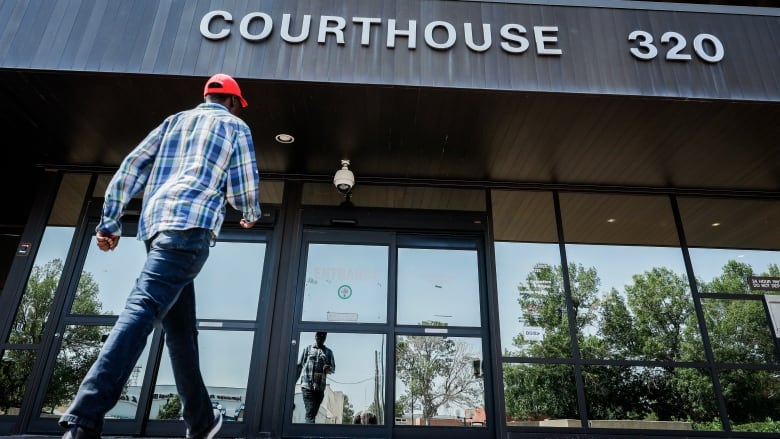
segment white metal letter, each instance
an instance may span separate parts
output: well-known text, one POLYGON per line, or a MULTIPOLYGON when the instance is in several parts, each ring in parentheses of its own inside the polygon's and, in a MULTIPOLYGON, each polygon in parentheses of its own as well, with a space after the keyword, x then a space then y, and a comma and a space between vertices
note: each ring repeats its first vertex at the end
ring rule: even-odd
POLYGON ((308 14, 304 15, 301 33, 297 36, 291 36, 289 32, 290 30, 291 14, 283 14, 282 24, 281 29, 281 36, 284 41, 291 43, 299 43, 304 41, 308 38, 310 30, 311 19, 311 15, 308 14))
POLYGON ((684 36, 676 32, 670 32, 672 31, 663 33, 660 39, 661 43, 667 44, 674 41, 673 46, 667 51, 666 60, 692 60, 692 56, 681 52, 687 46, 687 41, 684 36))
POLYGON ((361 33, 361 45, 366 46, 370 46, 370 32, 371 24, 381 24, 381 18, 352 17, 353 23, 360 23, 362 28, 361 33))
POLYGON ((200 32, 204 37, 212 40, 216 40, 226 38, 230 33, 229 27, 226 26, 216 33, 211 32, 209 28, 211 23, 214 18, 219 17, 228 23, 232 22, 232 16, 228 11, 216 10, 215 11, 211 11, 204 15, 200 23, 200 32))
POLYGON ((448 49, 454 45, 456 40, 455 29, 453 25, 444 21, 434 21, 425 26, 424 37, 426 44, 435 49, 443 50, 448 49), (436 27, 442 27, 447 33, 447 40, 443 43, 436 42, 433 37, 433 33, 436 27))
POLYGON ((696 36, 693 42, 695 53, 706 62, 715 63, 721 61, 724 57, 724 47, 720 40, 714 35, 704 33, 696 36), (706 52, 703 45, 704 41, 708 41, 715 47, 715 54, 711 55, 706 52))
POLYGON ((416 20, 409 20, 409 30, 396 30, 396 19, 388 19, 387 41, 386 46, 389 48, 395 48, 395 36, 408 36, 408 49, 416 49, 416 20))
POLYGON ((346 25, 346 22, 344 18, 339 16, 321 16, 320 21, 318 37, 318 43, 324 44, 326 41, 326 33, 333 33, 336 37, 337 43, 341 45, 345 44, 344 35, 343 31, 346 25), (332 26, 328 23, 336 23, 332 26))
POLYGON ((271 33, 273 25, 273 20, 268 14, 260 12, 255 12, 246 15, 241 21, 240 26, 240 33, 243 38, 249 41, 258 41, 267 38, 271 33), (259 34, 250 34, 249 29, 250 23, 255 19, 260 19, 263 21, 262 30, 259 34))
POLYGON ((639 39, 638 43, 640 47, 644 48, 645 51, 635 47, 630 48, 631 54, 640 59, 645 60, 650 60, 656 57, 658 53, 658 50, 654 44, 652 35, 645 31, 639 30, 634 30, 629 34, 628 41, 634 41, 639 39))
POLYGON ((471 49, 477 52, 483 52, 487 50, 491 47, 492 42, 491 35, 491 28, 490 24, 483 23, 483 45, 477 45, 474 41, 472 26, 472 24, 467 22, 468 23, 464 23, 465 41, 467 46, 471 49))
POLYGON ((521 36, 527 32, 524 26, 517 24, 507 24, 501 27, 500 32, 501 37, 508 41, 501 42, 502 49, 510 53, 523 53, 529 48, 530 44, 527 38, 521 36))
POLYGON ((542 55, 562 55, 562 49, 550 49, 545 47, 546 43, 558 43, 557 33, 558 31, 558 26, 535 26, 534 31, 537 50, 537 54, 542 55), (555 36, 545 36, 545 32, 552 32, 556 34, 555 36))

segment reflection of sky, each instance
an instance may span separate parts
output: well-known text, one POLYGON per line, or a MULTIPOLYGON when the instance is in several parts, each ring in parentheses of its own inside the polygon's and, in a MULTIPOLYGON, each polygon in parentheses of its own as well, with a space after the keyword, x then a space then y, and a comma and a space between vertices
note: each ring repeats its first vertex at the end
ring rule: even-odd
POLYGON ((566 252, 569 263, 580 264, 585 268, 594 267, 601 282, 600 287, 601 295, 606 294, 613 288, 620 292, 624 291, 626 285, 633 285, 632 276, 650 271, 653 267, 665 267, 680 276, 687 277, 681 250, 676 248, 633 246, 609 246, 566 244, 566 252))
MULTIPOLYGON (((367 409, 374 399, 374 387, 377 365, 378 367, 378 379, 383 381, 385 374, 384 366, 385 354, 385 339, 384 334, 329 333, 324 345, 332 350, 337 371, 327 376, 327 382, 333 391, 341 391, 347 396, 355 412, 367 409), (375 355, 378 355, 378 366, 375 362, 375 355)), ((314 332, 303 332, 300 337, 296 362, 299 360, 304 348, 314 342, 314 332)), ((380 380, 380 392, 384 392, 383 382, 380 380)), ((380 401, 384 401, 384 397, 380 394, 380 401)), ((300 382, 299 378, 296 382, 300 382)))
MULTIPOLYGON (((220 331, 199 329, 198 344, 201 352, 200 359, 200 365, 205 384, 209 387, 230 387, 244 390, 244 396, 248 380, 248 376, 253 339, 253 332, 245 331, 220 331)), ((167 346, 163 353, 157 380, 157 385, 170 385, 175 384, 172 372, 167 346)))
POLYGON ((309 245, 302 320, 307 321, 351 321, 365 323, 385 323, 387 319, 388 246, 313 244, 309 245))
POLYGON ((711 282, 715 278, 722 274, 722 268, 731 260, 746 264, 751 266, 755 275, 761 275, 768 272, 770 264, 780 264, 780 252, 756 250, 703 249, 699 248, 690 248, 689 252, 691 259, 692 266, 697 277, 707 282, 711 282))
POLYGON ((480 309, 477 252, 473 250, 445 250, 400 248, 398 252, 398 279, 397 320, 399 324, 419 325, 424 321, 440 321, 452 326, 480 326, 480 309))
POLYGON ((40 246, 37 253, 34 265, 42 267, 46 263, 55 259, 60 259, 64 264, 67 254, 69 245, 75 231, 74 227, 47 227, 44 232, 40 246))

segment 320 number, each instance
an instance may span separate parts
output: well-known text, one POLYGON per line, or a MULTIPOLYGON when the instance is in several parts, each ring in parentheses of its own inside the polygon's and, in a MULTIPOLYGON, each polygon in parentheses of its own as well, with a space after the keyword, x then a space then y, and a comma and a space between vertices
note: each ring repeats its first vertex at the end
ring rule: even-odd
MULTIPOLYGON (((693 49, 696 55, 704 61, 711 63, 716 63, 720 61, 724 58, 724 47, 720 40, 715 36, 710 34, 703 33, 696 35, 693 41, 693 49)), ((644 60, 651 60, 658 56, 659 50, 655 43, 652 35, 645 31, 639 30, 635 30, 629 34, 628 40, 637 43, 638 47, 634 47, 630 48, 631 54, 637 58, 644 60)), ((686 52, 688 42, 684 36, 676 32, 670 31, 662 34, 660 41, 662 44, 669 45, 664 59, 672 61, 688 61, 692 59, 692 55, 686 52)))

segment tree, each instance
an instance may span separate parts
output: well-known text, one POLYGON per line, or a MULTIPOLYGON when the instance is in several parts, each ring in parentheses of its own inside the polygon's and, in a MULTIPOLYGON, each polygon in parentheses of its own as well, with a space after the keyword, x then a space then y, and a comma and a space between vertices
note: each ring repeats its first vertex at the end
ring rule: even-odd
MULTIPOLYGON (((77 391, 80 382, 96 359, 102 345, 105 329, 98 326, 84 326, 68 326, 63 332, 63 340, 58 354, 54 372, 47 391, 45 406, 53 409, 58 406, 70 402, 77 391)), ((102 305, 98 299, 99 293, 99 287, 91 273, 82 272, 78 284, 75 298, 71 307, 71 313, 93 315, 101 313, 102 305)))
MULTIPOLYGON (((709 299, 702 302, 706 326, 709 335, 715 360, 719 362, 746 364, 777 364, 780 360, 767 320, 766 312, 761 301, 745 300, 709 299)), ((780 383, 771 371, 759 370, 752 371, 737 369, 720 371, 719 377, 730 420, 735 424, 760 422, 769 417, 777 417, 780 412, 780 383)), ((753 268, 748 264, 730 260, 723 266, 721 275, 708 282, 698 281, 703 292, 734 294, 752 294, 747 279, 754 275, 753 268)), ((771 264, 762 276, 780 276, 780 271, 777 264, 771 264)))
MULTIPOLYGON (((100 347, 102 333, 101 328, 93 326, 75 326, 66 328, 63 334, 63 342, 47 392, 47 397, 44 405, 49 411, 53 411, 55 407, 71 400, 81 380, 96 357, 100 347)), ((10 343, 35 345, 40 343, 45 326, 49 320, 52 305, 63 270, 63 262, 59 259, 54 259, 41 266, 34 266, 28 279, 9 338, 10 343)), ((19 406, 24 392, 26 382, 35 360, 34 351, 20 350, 9 350, 4 361, 3 372, 1 393, 5 395, 0 401, 0 405, 9 406, 19 406)), ((72 309, 72 313, 85 314, 99 314, 102 306, 98 299, 99 287, 90 273, 83 271, 78 283, 72 309)))
POLYGON ((158 414, 157 418, 163 420, 163 419, 176 420, 181 417, 182 410, 182 406, 181 401, 179 395, 174 395, 167 399, 165 404, 158 409, 158 414))
POLYGON ((439 408, 450 405, 473 406, 482 402, 481 378, 473 376, 473 362, 476 358, 471 352, 468 344, 443 337, 425 336, 405 336, 396 344, 397 376, 406 387, 404 394, 399 399, 399 404, 413 409, 413 405, 418 404, 422 407, 422 417, 426 425, 430 423, 430 419, 437 415, 439 408))
POLYGON ((354 410, 353 406, 349 401, 348 395, 344 394, 343 401, 342 424, 351 424, 353 420, 354 414, 354 410))
MULTIPOLYGON (((711 421, 718 414, 709 370, 692 367, 676 367, 673 363, 704 361, 701 326, 695 313, 688 279, 664 267, 657 267, 633 277, 622 293, 614 288, 601 298, 597 298, 599 280, 595 269, 570 264, 569 269, 578 343, 582 357, 611 360, 657 361, 669 364, 662 367, 591 365, 583 367, 583 381, 588 402, 588 417, 592 419, 689 419, 698 424, 711 421)), ((775 364, 780 361, 761 300, 730 300, 704 298, 702 302, 708 332, 716 361, 724 363, 775 364)), ((507 414, 515 419, 578 418, 572 367, 567 365, 529 364, 505 365, 504 376, 507 414)), ((519 334, 513 339, 520 354, 536 357, 568 358, 568 328, 565 322, 565 299, 560 267, 539 264, 519 288, 519 303, 526 323, 544 328, 543 341, 527 341, 519 334)), ((735 423, 760 423, 780 413, 780 383, 769 370, 728 369, 720 370, 719 376, 730 418, 735 423)), ((754 274, 751 266, 730 260, 723 268, 722 274, 710 282, 697 281, 701 291, 709 293, 750 294, 748 278, 754 274)), ((772 264, 763 276, 780 276, 777 264, 772 264)))
MULTIPOLYGON (((513 341, 520 355, 532 357, 570 358, 572 354, 562 267, 539 263, 527 277, 525 283, 518 286, 518 302, 527 325, 543 328, 543 341, 531 341, 518 334, 513 341)), ((504 374, 507 415, 515 419, 532 420, 547 418, 579 418, 573 369, 569 366, 553 366, 545 364, 525 364, 505 367, 504 374)), ((592 356, 599 344, 587 340, 585 327, 592 325, 596 318, 595 307, 600 280, 594 268, 585 269, 582 265, 571 263, 568 268, 578 336, 584 353, 592 356)))

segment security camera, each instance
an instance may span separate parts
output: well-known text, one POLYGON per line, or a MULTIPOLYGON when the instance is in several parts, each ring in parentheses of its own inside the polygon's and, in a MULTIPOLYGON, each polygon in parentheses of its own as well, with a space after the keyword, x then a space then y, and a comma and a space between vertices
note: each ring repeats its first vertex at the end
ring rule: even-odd
POLYGON ((355 180, 353 172, 349 170, 350 160, 341 160, 341 168, 335 173, 333 183, 339 193, 346 197, 350 195, 355 184, 355 180))

